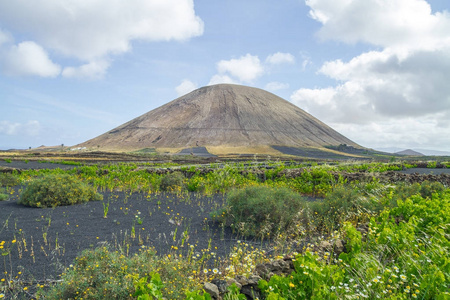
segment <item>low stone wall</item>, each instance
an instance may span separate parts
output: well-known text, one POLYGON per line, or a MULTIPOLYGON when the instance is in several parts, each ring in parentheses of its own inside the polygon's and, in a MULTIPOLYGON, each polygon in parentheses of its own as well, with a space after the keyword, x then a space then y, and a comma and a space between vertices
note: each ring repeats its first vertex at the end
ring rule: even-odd
MULTIPOLYGON (((361 172, 352 173, 348 172, 334 172, 330 173, 338 180, 340 176, 349 182, 355 181, 368 182, 375 178, 379 179, 381 182, 392 183, 398 182, 415 183, 421 183, 425 181, 435 182, 439 182, 446 186, 450 186, 450 174, 443 173, 441 174, 409 174, 393 171, 389 171, 381 173, 361 172)), ((280 177, 284 176, 287 178, 295 178, 300 177, 305 170, 300 168, 298 169, 285 169, 279 172, 276 176, 280 177)), ((266 178, 266 174, 264 169, 249 169, 245 170, 241 170, 240 174, 244 176, 251 173, 257 176, 260 180, 264 181, 271 178, 266 178)), ((150 173, 165 174, 180 170, 167 168, 168 169, 155 169, 147 168, 146 171, 150 173)), ((217 169, 207 168, 200 168, 195 171, 202 176, 212 172, 217 171, 217 169)), ((195 173, 185 171, 181 172, 188 178, 192 177, 195 173)))

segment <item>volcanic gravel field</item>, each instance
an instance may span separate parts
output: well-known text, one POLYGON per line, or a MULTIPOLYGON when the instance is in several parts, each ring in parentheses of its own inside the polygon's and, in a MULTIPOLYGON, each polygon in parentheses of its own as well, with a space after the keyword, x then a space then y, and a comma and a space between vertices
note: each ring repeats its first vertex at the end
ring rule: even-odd
POLYGON ((23 276, 33 280, 57 279, 64 269, 73 263, 74 258, 85 249, 91 249, 108 243, 112 248, 135 253, 142 247, 153 247, 161 254, 167 253, 176 245, 180 250, 187 249, 194 244, 196 250, 206 249, 209 242, 217 256, 224 256, 237 239, 228 228, 221 228, 208 220, 210 212, 223 204, 225 197, 219 194, 209 197, 192 193, 179 196, 168 194, 151 195, 139 193, 108 192, 104 193, 104 201, 90 202, 84 204, 51 208, 33 208, 23 206, 17 203, 20 192, 18 186, 9 200, 0 202, 0 241, 5 241, 6 249, 10 248, 10 254, 1 258, 0 265, 0 272, 8 272, 8 274, 17 274, 20 270, 23 276), (109 202, 108 218, 104 218, 103 204, 109 202), (183 248, 180 243, 184 237, 185 242, 183 248), (134 227, 134 239, 132 235, 132 227, 134 227), (130 245, 128 251, 126 244, 130 245))

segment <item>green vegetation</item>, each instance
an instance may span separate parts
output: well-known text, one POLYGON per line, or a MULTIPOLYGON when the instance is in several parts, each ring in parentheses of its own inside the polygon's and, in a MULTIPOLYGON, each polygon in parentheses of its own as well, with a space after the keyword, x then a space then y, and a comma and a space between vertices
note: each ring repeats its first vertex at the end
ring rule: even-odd
POLYGON ((236 190, 230 193, 227 199, 227 203, 225 207, 214 215, 214 218, 219 219, 225 224, 231 227, 245 236, 256 236, 265 237, 278 232, 283 232, 295 224, 295 219, 305 205, 301 196, 290 189, 282 187, 278 188, 274 188, 263 186, 252 186, 240 190, 236 190))
POLYGON ((4 193, 3 189, 0 188, 0 201, 5 201, 9 199, 7 198, 9 198, 7 194, 4 193))
POLYGON ((17 174, 17 173, 12 174, 10 173, 0 173, 0 186, 7 187, 11 187, 19 184, 19 180, 17 174))
POLYGON ((9 173, 0 173, 0 201, 5 201, 9 199, 9 196, 7 190, 8 188, 18 184, 19 183, 17 178, 18 177, 14 175, 9 173))
POLYGON ((62 174, 58 174, 54 175, 48 175, 30 182, 22 194, 19 203, 26 206, 39 207, 52 207, 77 204, 89 201, 102 200, 103 196, 97 193, 94 189, 73 176, 62 174))
POLYGON ((91 299, 133 299, 133 297, 140 296, 144 299, 153 299, 142 297, 147 293, 155 299, 161 299, 160 295, 164 294, 168 299, 179 299, 184 297, 184 291, 194 289, 197 283, 193 280, 188 280, 186 275, 195 276, 205 279, 201 271, 202 263, 194 260, 180 259, 171 255, 163 258, 158 257, 155 251, 149 248, 141 249, 139 255, 127 256, 117 251, 112 251, 107 247, 101 247, 94 250, 86 250, 76 259, 73 265, 64 275, 62 282, 49 291, 40 293, 43 299, 73 299, 80 297, 91 299))
POLYGON ((309 226, 311 230, 320 231, 326 233, 331 233, 341 227, 344 222, 351 221, 354 223, 362 223, 367 222, 369 217, 379 212, 382 208, 382 204, 379 197, 387 189, 376 181, 367 184, 341 185, 335 186, 333 190, 327 194, 323 201, 318 201, 310 202, 307 210, 304 211, 303 216, 304 217, 303 226, 309 226))
POLYGON ((368 232, 364 236, 349 222, 345 222, 341 232, 346 240, 347 253, 341 253, 337 259, 330 253, 316 254, 310 251, 296 257, 294 262, 296 271, 289 276, 274 276, 268 281, 261 280, 259 285, 269 299, 342 299, 346 298, 393 299, 448 299, 450 295, 448 288, 450 273, 448 253, 450 246, 448 238, 450 217, 450 191, 433 194, 432 198, 424 198, 419 195, 413 196, 404 201, 399 200, 397 207, 384 209, 380 214, 370 219, 368 232))
POLYGON ((84 165, 80 162, 73 161, 59 160, 40 160, 37 162, 42 163, 50 163, 57 164, 70 165, 79 166, 84 165))
POLYGON ((432 162, 428 162, 427 167, 428 168, 436 168, 437 162, 435 161, 430 161, 432 162))
POLYGON ((168 174, 161 178, 160 187, 161 191, 174 191, 181 190, 183 187, 184 175, 180 172, 174 172, 168 174))
MULTIPOLYGON (((265 241, 270 240, 271 254, 238 241, 227 257, 219 259, 213 253, 213 249, 199 250, 185 242, 189 232, 184 232, 178 245, 183 251, 174 246, 168 255, 157 255, 154 249, 144 247, 131 256, 125 243, 118 247, 104 246, 84 251, 61 276, 61 281, 46 289, 41 288, 37 295, 43 299, 162 299, 212 299, 202 288, 204 283, 216 279, 232 278, 237 275, 251 276, 257 264, 289 256, 293 257, 295 272, 285 275, 275 275, 258 283, 265 299, 449 299, 450 269, 450 240, 450 188, 436 182, 413 183, 382 183, 375 177, 378 173, 415 167, 405 163, 343 163, 335 165, 304 163, 300 165, 278 162, 249 162, 224 165, 210 165, 212 172, 204 172, 195 166, 185 167, 164 175, 140 168, 135 163, 81 166, 72 170, 44 170, 0 175, 0 183, 6 188, 23 183, 30 183, 21 194, 20 204, 41 207, 73 204, 99 199, 96 189, 106 191, 142 192, 150 201, 153 193, 174 192, 182 196, 191 191, 206 194, 222 193, 227 195, 226 204, 211 215, 223 227, 230 226, 240 236, 253 236, 265 241), (373 174, 373 179, 367 182, 346 182, 338 172, 356 173, 361 172, 373 174), (336 252, 336 247, 326 250, 316 247, 324 239, 332 243, 343 240, 345 245, 344 252, 336 252), (307 201, 306 196, 315 196, 314 201, 307 201), (297 172, 297 176, 290 176, 289 171, 297 172)), ((0 241, 0 252, 6 263, 10 248, 21 242, 14 241, 0 241)), ((245 299, 236 286, 231 286, 229 294, 223 299, 245 299)), ((12 286, 2 281, 0 285, 0 298, 12 286)), ((103 205, 103 216, 107 217, 110 200, 103 205)), ((140 224, 141 217, 131 212, 130 216, 140 224)), ((177 234, 175 230, 173 243, 177 234)))

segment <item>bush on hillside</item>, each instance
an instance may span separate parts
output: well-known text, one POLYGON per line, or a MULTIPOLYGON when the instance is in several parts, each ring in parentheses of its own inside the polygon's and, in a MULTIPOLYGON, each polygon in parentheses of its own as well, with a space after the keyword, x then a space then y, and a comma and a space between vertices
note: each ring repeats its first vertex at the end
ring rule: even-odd
POLYGON ((304 206, 304 200, 299 194, 287 188, 273 188, 265 186, 254 186, 232 191, 227 198, 227 203, 225 208, 214 214, 213 217, 232 227, 235 230, 246 236, 265 236, 288 229, 295 221, 301 210, 304 206))
POLYGON ((172 191, 181 190, 183 186, 184 179, 185 179, 184 175, 180 172, 174 172, 166 175, 161 179, 160 188, 163 191, 172 191))
POLYGON ((35 207, 52 207, 70 205, 82 203, 90 201, 95 201, 102 200, 103 196, 96 192, 94 188, 86 184, 76 177, 65 174, 59 174, 57 175, 49 175, 32 181, 26 188, 20 197, 19 204, 35 207))

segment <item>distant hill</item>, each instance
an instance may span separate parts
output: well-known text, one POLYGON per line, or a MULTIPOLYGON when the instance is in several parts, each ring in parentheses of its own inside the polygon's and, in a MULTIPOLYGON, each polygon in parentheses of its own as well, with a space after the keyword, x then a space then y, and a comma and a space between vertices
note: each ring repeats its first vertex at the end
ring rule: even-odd
MULTIPOLYGON (((421 153, 426 156, 450 156, 450 151, 446 151, 432 150, 428 149, 412 148, 413 151, 421 153)), ((389 147, 385 148, 379 148, 375 149, 377 150, 389 153, 396 153, 404 150, 400 149, 402 148, 394 147, 389 147)))
POLYGON ((245 86, 225 84, 219 84, 198 89, 136 118, 97 137, 75 146, 80 147, 107 149, 126 149, 133 150, 145 148, 171 148, 206 147, 210 146, 221 147, 248 147, 271 146, 314 147, 337 146, 343 144, 357 148, 361 147, 325 124, 291 103, 269 92, 259 89, 245 86))
POLYGON ((408 149, 394 153, 395 154, 399 155, 412 156, 424 156, 424 154, 418 152, 411 149, 408 149))
POLYGON ((442 151, 436 150, 420 149, 416 149, 416 151, 418 151, 425 154, 425 155, 434 156, 450 156, 450 151, 442 151))

